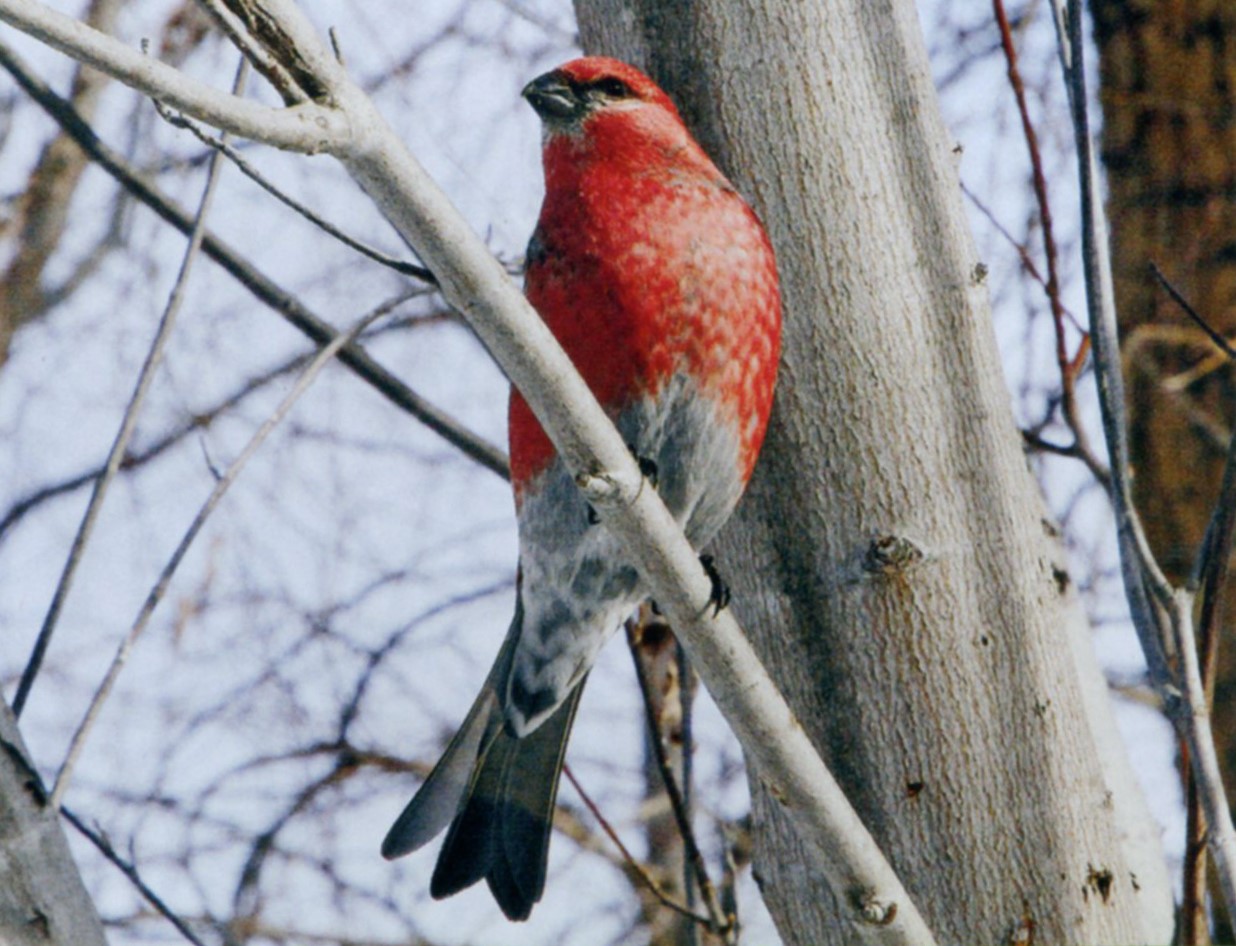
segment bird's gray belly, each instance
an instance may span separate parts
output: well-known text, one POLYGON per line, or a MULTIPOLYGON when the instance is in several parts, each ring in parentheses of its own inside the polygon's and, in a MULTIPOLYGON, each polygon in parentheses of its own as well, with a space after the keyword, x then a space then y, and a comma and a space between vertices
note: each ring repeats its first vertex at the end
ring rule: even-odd
MULTIPOLYGON (((522 626, 507 690, 507 716, 516 732, 531 730, 556 707, 591 666, 601 646, 647 594, 637 570, 604 526, 596 521, 563 464, 557 459, 525 490, 520 516, 522 626)), ((728 516, 741 491, 737 434, 695 390, 689 381, 679 378, 670 383, 659 398, 644 400, 622 411, 615 424, 636 455, 655 464, 658 493, 696 548, 710 540, 728 516)))

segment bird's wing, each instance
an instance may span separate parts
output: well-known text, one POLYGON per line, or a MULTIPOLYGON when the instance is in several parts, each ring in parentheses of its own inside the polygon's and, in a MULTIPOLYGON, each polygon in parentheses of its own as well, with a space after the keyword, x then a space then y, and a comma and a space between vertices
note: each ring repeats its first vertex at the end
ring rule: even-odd
POLYGON ((502 725, 498 695, 505 686, 523 609, 517 605, 515 618, 487 679, 460 728, 428 777, 392 826, 383 842, 381 853, 386 859, 393 859, 415 851, 437 836, 460 813, 470 789, 502 725))

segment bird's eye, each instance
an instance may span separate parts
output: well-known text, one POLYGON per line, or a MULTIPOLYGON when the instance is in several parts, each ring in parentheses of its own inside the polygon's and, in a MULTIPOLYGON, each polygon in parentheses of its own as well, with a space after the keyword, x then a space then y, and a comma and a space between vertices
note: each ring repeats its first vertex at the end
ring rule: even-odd
POLYGON ((625 98, 632 95, 632 90, 624 81, 615 77, 606 77, 596 81, 592 86, 596 91, 609 98, 625 98))

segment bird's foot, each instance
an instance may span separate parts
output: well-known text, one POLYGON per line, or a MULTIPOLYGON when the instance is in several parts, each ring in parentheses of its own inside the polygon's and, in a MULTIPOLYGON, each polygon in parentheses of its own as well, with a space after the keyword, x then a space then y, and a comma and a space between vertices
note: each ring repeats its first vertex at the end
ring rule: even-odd
POLYGON ((658 484, 659 469, 656 462, 648 457, 640 455, 633 444, 627 443, 628 448, 637 462, 638 467, 642 476, 646 478, 653 488, 657 490, 658 484))
POLYGON ((711 583, 711 590, 709 602, 713 607, 713 616, 715 617, 730 604, 731 596, 730 588, 721 576, 716 566, 714 557, 708 554, 700 555, 700 562, 709 578, 711 583))

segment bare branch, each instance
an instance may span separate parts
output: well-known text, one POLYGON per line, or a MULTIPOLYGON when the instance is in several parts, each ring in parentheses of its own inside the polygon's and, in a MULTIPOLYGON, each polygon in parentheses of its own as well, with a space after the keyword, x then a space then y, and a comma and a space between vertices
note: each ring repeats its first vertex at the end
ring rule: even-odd
MULTIPOLYGON (((626 621, 626 634, 644 704, 653 753, 685 851, 688 871, 693 872, 695 884, 702 894, 709 918, 708 929, 728 944, 736 943, 736 931, 732 922, 724 913, 695 836, 683 790, 679 786, 667 754, 664 735, 656 707, 657 697, 653 692, 649 664, 656 659, 651 652, 655 647, 677 649, 669 627, 652 616, 650 607, 644 606, 636 617, 626 621), (659 637, 669 637, 649 647, 653 627, 659 637)), ((685 887, 689 891, 693 887, 688 883, 685 887)))
MULTIPOLYGON (((164 353, 183 300, 189 277, 202 245, 205 220, 211 205, 221 166, 217 156, 209 165, 206 183, 182 264, 128 404, 104 465, 104 472, 95 482, 91 497, 76 534, 31 655, 22 675, 13 703, 14 716, 20 717, 53 635, 62 609, 109 488, 117 473, 135 429, 138 417, 164 353)), ((243 59, 235 81, 237 91, 242 90, 247 72, 243 59)))
POLYGON ((1153 678, 1160 687, 1172 680, 1168 659, 1168 646, 1155 607, 1169 608, 1174 594, 1151 552, 1132 500, 1129 466, 1128 430, 1106 222, 1091 138, 1083 60, 1082 13, 1080 2, 1069 0, 1067 16, 1057 8, 1058 37, 1069 93, 1078 157, 1081 193, 1083 265, 1090 322, 1090 333, 1104 433, 1109 455, 1110 483, 1125 588, 1134 624, 1153 678))
MULTIPOLYGON (((35 76, 12 50, 0 41, 0 63, 98 165, 159 216, 186 235, 192 231, 193 218, 153 186, 119 154, 102 142, 69 104, 35 76)), ((424 399, 357 345, 349 345, 340 353, 339 360, 400 409, 407 412, 480 465, 505 478, 508 470, 506 454, 424 399)), ((258 271, 227 244, 208 232, 204 238, 203 251, 268 307, 317 344, 323 346, 336 337, 335 329, 258 271)))
POLYGON ((51 794, 50 805, 57 808, 70 781, 78 758, 105 702, 129 654, 148 624, 155 609, 161 601, 179 565, 204 524, 249 460, 315 379, 325 365, 368 324, 386 312, 385 305, 366 315, 348 332, 340 335, 320 350, 289 392, 257 431, 221 477, 193 520, 145 600, 137 618, 119 647, 105 675, 72 739, 51 794))
POLYGON ((187 941, 197 946, 206 946, 181 917, 175 913, 157 893, 144 881, 134 863, 121 857, 105 834, 91 828, 72 811, 62 806, 61 813, 77 831, 94 845, 106 859, 119 869, 150 905, 176 928, 187 941))
POLYGON ((139 52, 114 39, 33 0, 0 0, 0 19, 81 62, 87 63, 136 89, 233 134, 289 150, 312 154, 324 150, 325 142, 345 138, 348 132, 338 111, 311 102, 286 109, 269 108, 196 82, 177 70, 139 52))
MULTIPOLYGON (((1031 165, 1033 189, 1038 207, 1047 269, 1047 276, 1044 286, 1051 310, 1055 335, 1057 364, 1062 384, 1061 408, 1066 422, 1072 431, 1080 454, 1084 457, 1093 457, 1084 426, 1078 414, 1075 388, 1076 372, 1067 350, 1065 327, 1066 315, 1061 298, 1058 270, 1058 253, 1046 180, 1036 132, 1030 117, 1011 29, 1002 0, 993 0, 993 8, 1007 65, 1008 78, 1016 101, 1031 165)), ((1087 461, 1093 468, 1098 460, 1087 461)))
POLYGON ((1197 312, 1184 296, 1166 276, 1155 262, 1151 262, 1149 266, 1152 274, 1189 318, 1202 329, 1215 345, 1231 359, 1236 360, 1236 349, 1202 317, 1197 312))
POLYGON ((275 198, 314 225, 350 248, 380 264, 403 274, 433 284, 437 283, 432 273, 423 267, 387 255, 348 235, 302 203, 291 197, 263 175, 251 164, 226 140, 210 135, 189 120, 170 113, 156 101, 156 106, 164 119, 174 126, 188 131, 209 147, 225 154, 238 169, 275 198))
POLYGON ((595 803, 577 780, 569 766, 564 765, 563 772, 603 831, 618 849, 628 869, 633 872, 662 905, 706 927, 712 927, 711 918, 698 914, 666 895, 660 886, 639 861, 634 857, 595 803))

